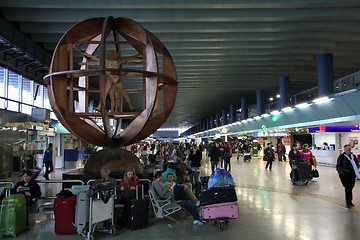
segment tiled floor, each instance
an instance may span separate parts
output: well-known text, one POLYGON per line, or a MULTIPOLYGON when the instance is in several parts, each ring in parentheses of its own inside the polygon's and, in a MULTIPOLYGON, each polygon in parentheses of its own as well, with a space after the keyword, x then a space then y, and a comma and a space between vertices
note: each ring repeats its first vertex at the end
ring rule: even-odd
MULTIPOLYGON (((354 203, 356 207, 349 210, 344 205, 344 191, 341 185, 335 169, 330 167, 318 167, 320 174, 320 178, 316 179, 307 186, 293 186, 289 178, 290 167, 288 163, 273 162, 273 171, 265 171, 265 163, 256 158, 249 162, 237 161, 233 156, 232 161, 232 174, 236 183, 240 216, 238 220, 232 220, 225 226, 225 230, 221 232, 213 222, 207 223, 202 226, 193 226, 191 217, 181 212, 175 216, 180 222, 175 224, 169 220, 160 220, 151 218, 148 228, 132 231, 123 228, 118 230, 116 236, 111 236, 98 234, 94 235, 94 239, 124 239, 128 240, 137 239, 223 239, 244 239, 248 240, 255 239, 293 239, 310 240, 325 239, 329 240, 336 239, 356 239, 360 237, 360 183, 358 182, 354 190, 354 203)), ((53 216, 38 213, 32 216, 36 218, 36 224, 28 231, 21 234, 17 239, 83 239, 78 235, 55 235, 54 230, 54 223, 53 216)), ((209 163, 204 163, 202 171, 208 175, 210 168, 209 163)), ((59 171, 55 174, 59 176, 59 171)))

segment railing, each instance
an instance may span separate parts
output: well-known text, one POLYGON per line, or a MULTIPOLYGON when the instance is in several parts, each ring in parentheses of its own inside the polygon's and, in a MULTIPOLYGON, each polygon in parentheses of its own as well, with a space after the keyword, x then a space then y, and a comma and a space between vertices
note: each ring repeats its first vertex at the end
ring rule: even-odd
POLYGON ((5 196, 9 196, 10 192, 10 189, 14 187, 14 184, 12 182, 8 181, 0 181, 0 193, 2 193, 6 188, 5 196))

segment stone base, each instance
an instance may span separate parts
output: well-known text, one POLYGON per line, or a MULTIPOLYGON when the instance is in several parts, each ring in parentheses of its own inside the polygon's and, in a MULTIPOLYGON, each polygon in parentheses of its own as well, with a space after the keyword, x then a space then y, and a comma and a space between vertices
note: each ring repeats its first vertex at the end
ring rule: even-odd
POLYGON ((86 173, 100 173, 101 168, 104 166, 110 167, 111 173, 123 173, 129 168, 134 168, 137 174, 142 174, 143 168, 137 156, 132 153, 131 152, 121 148, 108 148, 100 151, 96 152, 90 156, 85 165, 83 171, 86 173))

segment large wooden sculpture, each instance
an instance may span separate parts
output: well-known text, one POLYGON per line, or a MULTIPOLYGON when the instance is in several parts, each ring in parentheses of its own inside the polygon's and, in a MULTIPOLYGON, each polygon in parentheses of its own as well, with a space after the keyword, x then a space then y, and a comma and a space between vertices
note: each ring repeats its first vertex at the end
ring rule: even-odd
POLYGON ((48 85, 49 98, 54 112, 61 123, 73 134, 91 143, 106 147, 113 147, 126 146, 144 139, 159 128, 165 122, 171 111, 175 102, 177 90, 177 79, 175 66, 170 54, 160 40, 134 20, 123 18, 115 18, 111 17, 89 19, 77 24, 67 31, 57 45, 53 55, 49 74, 45 77, 48 85))

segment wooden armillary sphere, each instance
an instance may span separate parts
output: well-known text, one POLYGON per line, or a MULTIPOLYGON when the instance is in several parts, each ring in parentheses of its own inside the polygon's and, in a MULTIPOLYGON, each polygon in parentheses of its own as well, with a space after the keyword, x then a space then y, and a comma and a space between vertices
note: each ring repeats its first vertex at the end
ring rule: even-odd
POLYGON ((87 141, 97 145, 110 147, 125 146, 142 140, 157 130, 167 119, 175 103, 177 90, 177 78, 175 65, 169 52, 160 40, 134 20, 123 18, 115 18, 111 17, 89 19, 75 25, 65 33, 57 45, 53 55, 49 74, 45 77, 48 84, 49 98, 54 112, 59 120, 70 132, 87 141))

